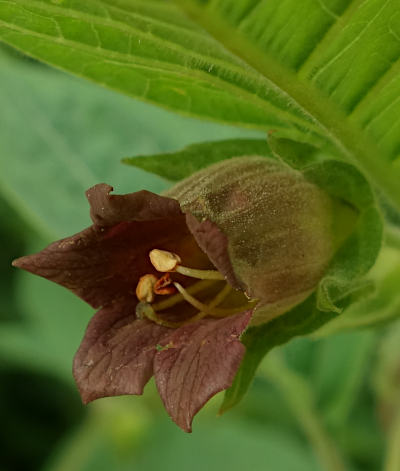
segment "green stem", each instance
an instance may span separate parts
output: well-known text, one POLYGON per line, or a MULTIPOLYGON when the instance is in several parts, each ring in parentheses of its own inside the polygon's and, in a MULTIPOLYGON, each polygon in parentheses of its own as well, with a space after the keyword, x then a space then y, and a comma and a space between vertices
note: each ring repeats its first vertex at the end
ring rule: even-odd
POLYGON ((381 153, 372 140, 365 135, 354 121, 350 121, 348 117, 315 87, 284 67, 266 53, 247 40, 240 32, 235 30, 213 15, 208 15, 206 9, 192 0, 174 0, 193 20, 199 24, 224 46, 265 77, 270 84, 281 91, 291 102, 296 104, 323 129, 326 136, 346 159, 359 166, 362 171, 383 191, 396 207, 400 209, 399 173, 394 170, 390 163, 381 159, 381 153))
POLYGON ((314 404, 314 400, 312 391, 305 380, 287 367, 281 357, 276 353, 272 354, 270 353, 259 369, 259 373, 268 380, 272 382, 281 392, 314 450, 324 471, 345 471, 346 467, 335 444, 325 429, 324 425, 320 419, 314 404))
POLYGON ((389 437, 386 459, 384 471, 400 471, 400 401, 397 408, 397 413, 393 423, 389 437))

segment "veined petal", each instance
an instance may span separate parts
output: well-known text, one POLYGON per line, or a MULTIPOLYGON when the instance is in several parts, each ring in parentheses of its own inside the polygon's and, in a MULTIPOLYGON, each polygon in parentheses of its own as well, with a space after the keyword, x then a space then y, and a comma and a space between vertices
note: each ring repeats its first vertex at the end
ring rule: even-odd
POLYGON ((92 319, 89 324, 82 342, 74 359, 73 371, 83 402, 87 403, 102 397, 130 394, 135 395, 141 395, 144 387, 153 374, 153 361, 157 350, 157 346, 167 336, 171 333, 171 329, 161 326, 149 321, 136 319, 134 313, 134 306, 111 305, 98 311, 92 319))
POLYGON ((189 231, 178 203, 173 199, 161 197, 145 191, 120 196, 107 194, 112 190, 108 185, 100 184, 89 190, 88 195, 91 205, 92 217, 96 224, 79 233, 51 244, 39 253, 14 260, 13 265, 53 281, 69 289, 94 307, 98 308, 116 301, 120 302, 124 299, 135 299, 135 289, 139 279, 143 274, 156 272, 148 259, 149 250, 156 248, 180 252, 186 259, 201 252, 189 231), (111 214, 113 207, 117 215, 111 214))
POLYGON ((194 416, 212 396, 221 391, 230 387, 245 351, 245 347, 239 340, 240 336, 247 326, 252 314, 252 310, 219 320, 208 318, 201 321, 183 326, 173 331, 161 344, 164 348, 156 354, 154 361, 154 372, 157 388, 167 411, 175 422, 185 431, 191 432, 191 425, 194 416))

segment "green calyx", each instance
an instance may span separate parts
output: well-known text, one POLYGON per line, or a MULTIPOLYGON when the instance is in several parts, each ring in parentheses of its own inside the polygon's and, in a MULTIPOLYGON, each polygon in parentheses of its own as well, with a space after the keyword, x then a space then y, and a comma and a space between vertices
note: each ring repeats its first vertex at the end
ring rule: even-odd
POLYGON ((273 159, 256 156, 247 156, 223 161, 194 174, 169 190, 168 195, 179 200, 183 211, 192 213, 198 220, 211 220, 228 238, 228 253, 235 275, 245 288, 247 296, 261 300, 253 319, 253 324, 263 323, 284 312, 305 299, 316 287, 326 271, 335 252, 352 231, 357 218, 357 212, 352 206, 337 198, 333 198, 316 184, 308 180, 301 172, 273 159))

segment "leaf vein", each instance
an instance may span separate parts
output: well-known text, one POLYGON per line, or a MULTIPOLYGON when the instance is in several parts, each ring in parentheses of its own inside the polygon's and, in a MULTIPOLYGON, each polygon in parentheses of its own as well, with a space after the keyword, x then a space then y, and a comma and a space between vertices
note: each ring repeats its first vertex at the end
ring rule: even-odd
POLYGON ((350 1, 345 10, 343 11, 341 16, 337 18, 336 22, 332 23, 323 36, 315 46, 303 60, 302 64, 299 64, 297 72, 300 78, 308 78, 311 73, 312 75, 314 66, 317 60, 331 43, 332 39, 337 36, 339 32, 344 30, 352 19, 355 12, 366 0, 350 0, 350 1))
MULTIPOLYGON (((318 133, 319 130, 317 126, 309 122, 307 123, 296 115, 276 106, 276 104, 266 100, 253 91, 238 87, 220 75, 211 74, 202 70, 192 68, 188 71, 186 67, 161 61, 152 60, 151 65, 144 59, 139 56, 131 56, 113 51, 107 50, 107 56, 112 60, 101 57, 101 49, 68 39, 61 37, 57 38, 23 28, 19 26, 7 24, 0 20, 0 24, 7 28, 23 34, 44 39, 50 38, 58 43, 71 49, 79 50, 91 55, 95 58, 97 63, 99 56, 106 63, 111 63, 158 72, 166 73, 176 77, 190 78, 195 77, 202 81, 213 85, 223 92, 227 89, 231 91, 238 97, 247 100, 261 109, 277 110, 282 117, 286 116, 290 122, 309 127, 314 131, 318 133)), ((86 64, 86 69, 92 64, 86 64)), ((82 67, 81 72, 85 69, 82 67)))
POLYGON ((349 49, 353 47, 354 44, 360 40, 367 31, 372 24, 376 21, 387 6, 391 0, 385 0, 385 2, 374 16, 368 21, 364 22, 364 26, 362 30, 343 48, 324 65, 318 71, 312 78, 313 81, 316 81, 321 74, 328 68, 344 55, 349 49))

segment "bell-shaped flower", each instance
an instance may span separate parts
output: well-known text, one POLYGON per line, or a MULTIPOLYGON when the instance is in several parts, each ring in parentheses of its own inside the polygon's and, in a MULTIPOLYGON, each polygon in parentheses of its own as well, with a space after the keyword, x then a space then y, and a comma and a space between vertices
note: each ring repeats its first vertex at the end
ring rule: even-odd
POLYGON ((91 319, 74 361, 74 375, 84 403, 103 397, 128 394, 141 395, 145 385, 153 375, 167 412, 182 429, 190 432, 193 417, 212 396, 231 385, 246 349, 239 339, 248 326, 265 322, 285 312, 310 294, 321 278, 333 253, 332 214, 333 201, 319 188, 306 180, 301 174, 275 161, 259 157, 247 157, 228 160, 197 173, 175 186, 165 197, 142 191, 125 195, 113 195, 110 185, 98 184, 87 191, 93 225, 75 235, 53 243, 39 253, 17 259, 14 265, 51 280, 69 289, 99 311, 91 319))

